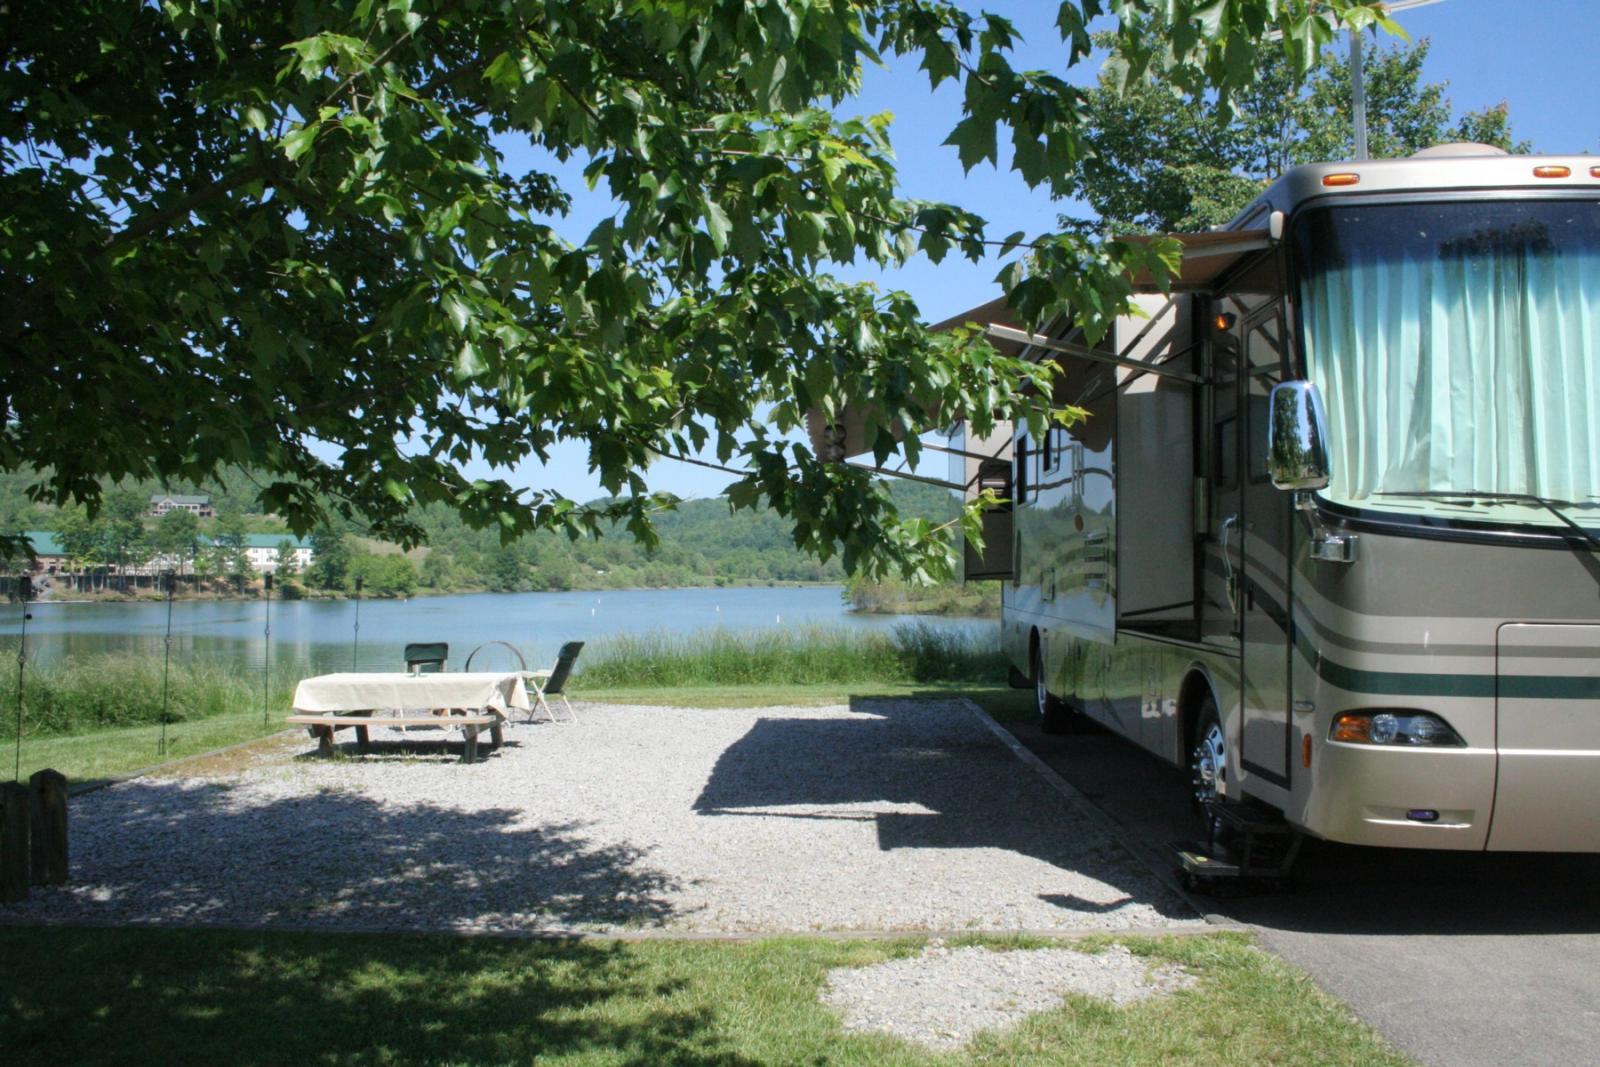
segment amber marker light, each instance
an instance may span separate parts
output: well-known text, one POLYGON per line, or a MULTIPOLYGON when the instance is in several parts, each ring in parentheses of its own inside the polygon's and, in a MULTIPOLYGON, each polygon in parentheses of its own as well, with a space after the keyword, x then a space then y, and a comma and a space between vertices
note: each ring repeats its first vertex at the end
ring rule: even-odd
POLYGON ((1312 748, 1312 737, 1307 733, 1302 740, 1302 762, 1304 768, 1310 768, 1311 764, 1312 748))
POLYGON ((1324 187, 1336 187, 1353 186, 1359 183, 1360 179, 1359 174, 1351 172, 1327 174, 1321 180, 1324 187))
POLYGON ((1569 167, 1562 165, 1545 165, 1535 167, 1533 171, 1534 176, 1541 178, 1565 178, 1570 176, 1571 172, 1569 167))
POLYGON ((1342 713, 1335 718, 1330 735, 1330 740, 1351 743, 1367 743, 1371 742, 1370 725, 1370 716, 1358 713, 1342 713))
POLYGON ((1233 313, 1225 312, 1220 312, 1213 318, 1213 325, 1216 330, 1220 332, 1224 332, 1232 328, 1236 321, 1236 317, 1233 313))
POLYGON ((1600 166, 1595 166, 1590 168, 1590 173, 1591 177, 1600 178, 1600 166))

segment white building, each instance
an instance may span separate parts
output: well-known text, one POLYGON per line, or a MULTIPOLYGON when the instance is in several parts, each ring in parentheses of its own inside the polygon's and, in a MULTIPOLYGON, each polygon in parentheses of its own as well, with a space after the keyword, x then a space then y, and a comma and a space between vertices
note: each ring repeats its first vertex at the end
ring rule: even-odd
POLYGON ((150 514, 154 517, 159 517, 172 510, 187 510, 199 517, 213 517, 215 512, 209 495, 189 495, 155 494, 150 499, 150 514))

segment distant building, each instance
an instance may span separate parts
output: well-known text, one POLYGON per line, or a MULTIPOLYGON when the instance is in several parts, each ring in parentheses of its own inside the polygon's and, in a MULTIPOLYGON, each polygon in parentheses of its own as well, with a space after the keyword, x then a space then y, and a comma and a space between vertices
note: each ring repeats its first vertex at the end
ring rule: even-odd
POLYGON ((34 574, 50 574, 65 573, 70 567, 67 555, 56 535, 48 531, 26 531, 24 535, 28 540, 35 554, 35 559, 32 570, 34 574))
POLYGON ((313 560, 313 552, 309 541, 287 534, 252 534, 245 537, 245 553, 256 573, 276 573, 278 569, 280 545, 286 542, 290 546, 295 573, 304 572, 313 560))
MULTIPOLYGON (((250 534, 245 537, 243 549, 253 571, 259 574, 276 574, 279 569, 279 548, 282 543, 288 542, 295 573, 302 573, 313 563, 314 553, 309 541, 289 534, 250 534)), ((74 564, 55 533, 48 531, 26 531, 26 535, 34 551, 35 559, 32 571, 35 575, 51 575, 76 573, 83 568, 74 564)), ((136 576, 154 576, 169 570, 183 572, 193 562, 187 559, 158 553, 138 564, 121 568, 121 573, 136 576)), ((196 540, 201 551, 209 550, 215 542, 203 536, 196 540)), ((98 563, 93 569, 100 570, 109 569, 110 563, 98 563)))
MULTIPOLYGON (((243 551, 252 571, 257 574, 276 574, 279 569, 279 547, 285 542, 289 545, 294 573, 302 573, 311 565, 314 555, 310 542, 287 533, 245 534, 243 551)), ((168 569, 178 569, 183 561, 167 556, 157 556, 149 563, 153 573, 168 569)), ((212 550, 216 543, 212 537, 202 536, 196 540, 202 552, 212 550)))
POLYGON ((215 512, 209 495, 183 495, 157 494, 150 497, 150 514, 155 517, 160 517, 169 511, 177 509, 190 511, 198 517, 213 517, 215 512))

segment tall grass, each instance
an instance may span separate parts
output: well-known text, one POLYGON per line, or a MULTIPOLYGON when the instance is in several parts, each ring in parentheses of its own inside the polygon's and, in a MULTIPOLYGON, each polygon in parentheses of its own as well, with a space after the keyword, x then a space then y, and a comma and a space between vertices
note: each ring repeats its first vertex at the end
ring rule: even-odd
POLYGON ((591 687, 785 685, 870 682, 994 681, 1005 677, 1005 661, 993 636, 905 623, 888 632, 816 627, 748 632, 714 630, 679 636, 661 633, 638 636, 624 635, 600 643, 580 661, 579 683, 591 687))
MULTIPOLYGON (((39 665, 29 663, 23 675, 23 728, 25 736, 70 735, 110 728, 156 724, 164 717, 162 659, 130 653, 104 653, 61 660, 39 665)), ((200 661, 173 661, 167 678, 165 712, 167 723, 192 721, 229 713, 262 709, 264 700, 262 676, 237 664, 200 661)), ((16 674, 0 672, 0 734, 10 735, 16 720, 16 674)), ((268 703, 274 709, 287 708, 298 673, 275 667, 268 703)))

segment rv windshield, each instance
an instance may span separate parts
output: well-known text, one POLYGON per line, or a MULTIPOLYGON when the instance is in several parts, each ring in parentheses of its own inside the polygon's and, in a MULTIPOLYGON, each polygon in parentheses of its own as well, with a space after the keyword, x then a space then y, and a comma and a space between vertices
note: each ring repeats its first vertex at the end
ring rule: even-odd
POLYGON ((1307 210, 1297 221, 1293 235, 1299 272, 1300 315, 1308 373, 1324 395, 1333 478, 1323 495, 1358 507, 1548 525, 1560 522, 1536 498, 1561 500, 1586 527, 1600 523, 1600 201, 1546 200, 1426 202, 1307 210))

